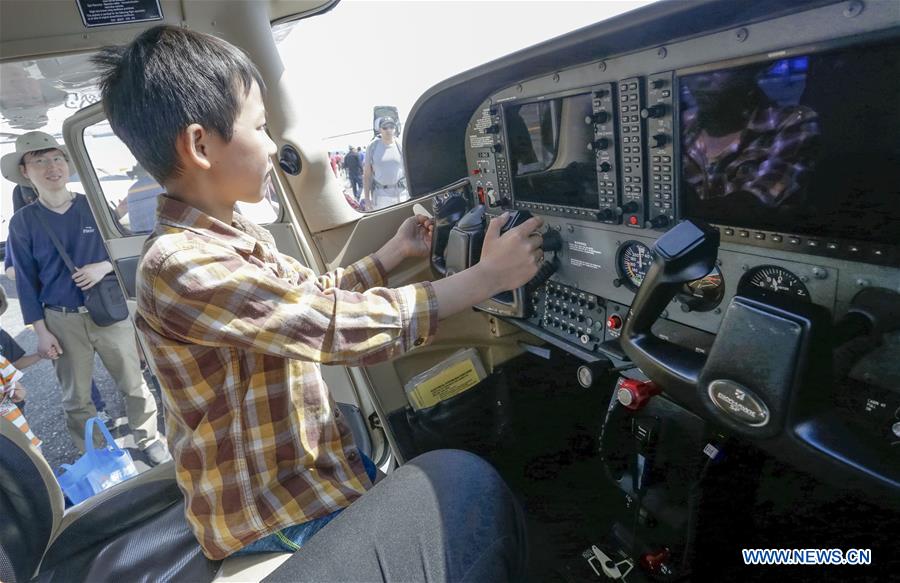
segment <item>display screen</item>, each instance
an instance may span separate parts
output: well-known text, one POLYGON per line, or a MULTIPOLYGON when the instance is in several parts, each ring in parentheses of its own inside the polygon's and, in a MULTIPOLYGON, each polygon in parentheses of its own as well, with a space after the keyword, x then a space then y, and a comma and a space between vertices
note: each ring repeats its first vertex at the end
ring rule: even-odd
POLYGON ((684 215, 720 224, 892 244, 900 242, 900 53, 900 46, 895 42, 818 53, 762 62, 740 67, 705 71, 680 77, 681 174, 684 215))
POLYGON ((592 114, 592 105, 590 93, 507 106, 503 108, 514 200, 595 209, 599 208, 595 154, 587 148, 593 138, 593 126, 584 120, 592 114))

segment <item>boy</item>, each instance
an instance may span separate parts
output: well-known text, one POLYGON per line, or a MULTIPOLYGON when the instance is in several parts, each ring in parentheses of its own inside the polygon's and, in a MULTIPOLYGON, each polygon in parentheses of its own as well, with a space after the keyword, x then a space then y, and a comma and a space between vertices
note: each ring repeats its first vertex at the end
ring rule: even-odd
MULTIPOLYGON (((125 48, 106 48, 96 61, 102 68, 101 92, 111 127, 168 193, 160 198, 157 227, 145 245, 137 277, 138 305, 137 325, 163 389, 170 440, 189 521, 207 556, 217 560, 239 551, 295 550, 318 529, 371 488, 371 466, 361 457, 320 373, 320 364, 365 365, 387 360, 431 340, 439 320, 532 279, 542 257, 539 238, 529 236, 542 225, 535 218, 499 238, 501 219, 490 223, 480 264, 446 279, 391 289, 381 287, 388 272, 406 257, 429 254, 432 223, 421 216, 408 218, 385 247, 349 267, 318 276, 291 257, 279 254, 270 235, 232 211, 236 202, 258 202, 264 195, 264 182, 277 148, 267 134, 261 74, 243 53, 219 38, 165 25, 146 31, 125 48), (204 79, 203 83, 179 92, 180 80, 204 79)), ((489 542, 469 537, 470 556, 497 551, 489 542)), ((487 501, 494 495, 490 488, 479 493, 487 501)))
POLYGON ((6 418, 25 434, 34 446, 39 448, 43 442, 34 435, 23 414, 22 409, 19 404, 24 402, 26 395, 26 391, 23 385, 19 382, 23 374, 0 352, 0 416, 6 418))

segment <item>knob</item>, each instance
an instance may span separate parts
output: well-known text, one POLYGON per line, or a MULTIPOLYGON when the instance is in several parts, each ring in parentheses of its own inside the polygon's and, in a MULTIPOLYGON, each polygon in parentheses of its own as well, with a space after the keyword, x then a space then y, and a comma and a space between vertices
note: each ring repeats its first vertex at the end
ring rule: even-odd
POLYGON ((646 405, 650 398, 662 392, 661 388, 651 381, 644 382, 634 379, 628 379, 623 377, 617 382, 616 396, 619 403, 623 406, 631 410, 635 411, 640 409, 646 405))
POLYGON ((594 151, 606 150, 609 146, 609 140, 606 138, 599 138, 591 142, 587 145, 587 149, 594 151))
POLYGON ((585 117, 585 124, 592 124, 594 123, 601 124, 608 122, 610 118, 610 114, 603 110, 602 110, 590 115, 585 117))
POLYGON ((652 88, 657 89, 659 89, 665 86, 665 80, 661 79, 654 79, 651 84, 652 88))
POLYGON ((646 119, 649 118, 658 118, 662 117, 666 113, 666 109, 665 105, 661 104, 655 104, 657 105, 650 106, 641 110, 640 114, 642 118, 646 119))
POLYGON ((579 366, 577 370, 577 379, 580 386, 584 388, 590 388, 607 374, 611 366, 610 360, 599 360, 579 366))
POLYGON ((651 137, 653 141, 652 148, 660 148, 666 145, 668 141, 667 135, 662 134, 657 134, 651 137))
POLYGON ((496 143, 492 146, 492 150, 496 153, 498 153, 502 152, 503 148, 503 147, 501 143, 496 143))
POLYGON ((618 213, 613 209, 607 208, 601 210, 596 213, 597 219, 601 221, 617 221, 618 213))
POLYGON ((492 124, 492 125, 488 127, 485 129, 485 133, 490 134, 498 134, 500 129, 498 124, 492 124))
POLYGON ((599 99, 607 95, 607 91, 602 89, 599 89, 594 91, 593 96, 595 99, 599 99))
POLYGON ((620 330, 623 325, 623 321, 620 315, 614 314, 607 318, 607 328, 611 330, 620 330))
POLYGON ((586 345, 591 343, 595 339, 590 335, 585 333, 580 336, 579 339, 581 343, 586 345))
POLYGON ((669 217, 665 215, 658 215, 645 223, 646 228, 662 228, 668 226, 669 222, 669 217))
POLYGON ((497 197, 493 188, 488 188, 486 191, 486 199, 490 207, 496 207, 500 206, 500 201, 497 197))
POLYGON ((639 204, 635 201, 629 201, 624 204, 621 208, 623 214, 628 213, 633 213, 639 211, 639 204))
POLYGON ((559 232, 548 228, 542 235, 543 236, 542 249, 546 252, 559 252, 562 248, 562 238, 559 232))
POLYGON ((611 171, 612 168, 610 163, 606 161, 602 161, 598 166, 598 169, 602 172, 606 173, 611 171))

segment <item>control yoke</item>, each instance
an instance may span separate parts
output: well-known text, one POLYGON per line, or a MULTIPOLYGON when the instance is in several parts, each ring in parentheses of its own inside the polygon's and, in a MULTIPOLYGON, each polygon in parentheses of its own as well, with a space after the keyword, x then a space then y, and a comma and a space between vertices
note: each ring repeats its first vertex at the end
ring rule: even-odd
POLYGON ((622 333, 622 345, 627 355, 653 380, 659 383, 668 390, 681 392, 687 401, 694 403, 698 379, 705 360, 697 353, 658 338, 651 333, 651 327, 670 303, 684 283, 704 277, 714 268, 719 244, 719 234, 717 230, 704 224, 692 221, 684 221, 659 238, 653 248, 653 262, 634 300, 622 333))
MULTIPOLYGON (((477 205, 458 221, 449 233, 444 249, 445 260, 440 266, 440 272, 445 275, 451 275, 472 266, 480 260, 487 219, 484 205, 477 205)), ((558 268, 559 262, 555 255, 550 260, 543 263, 536 276, 523 287, 496 296, 479 305, 481 309, 500 315, 511 317, 527 317, 530 312, 530 303, 531 292, 545 282, 558 268)), ((513 211, 501 229, 501 235, 523 223, 533 216, 527 211, 513 211)), ((561 250, 562 242, 558 233, 554 231, 544 232, 543 245, 544 252, 554 252, 561 250)))

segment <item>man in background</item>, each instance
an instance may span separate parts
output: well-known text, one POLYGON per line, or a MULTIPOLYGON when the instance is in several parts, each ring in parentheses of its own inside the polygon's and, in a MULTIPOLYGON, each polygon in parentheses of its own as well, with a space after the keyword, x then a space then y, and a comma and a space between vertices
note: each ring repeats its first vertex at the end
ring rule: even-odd
POLYGON ((350 146, 347 154, 344 159, 344 163, 352 189, 353 195, 358 201, 363 187, 363 165, 360 154, 357 150, 350 146))

